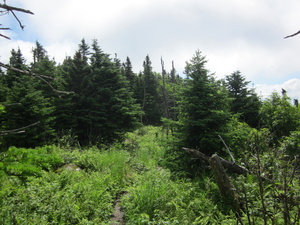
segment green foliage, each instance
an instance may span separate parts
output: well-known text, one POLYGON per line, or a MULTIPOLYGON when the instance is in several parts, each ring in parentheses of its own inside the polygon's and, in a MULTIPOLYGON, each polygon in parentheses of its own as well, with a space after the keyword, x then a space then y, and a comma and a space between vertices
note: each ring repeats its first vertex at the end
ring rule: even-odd
POLYGON ((292 135, 290 139, 288 138, 278 147, 270 148, 270 144, 273 140, 272 136, 267 129, 263 129, 260 131, 253 131, 249 139, 250 144, 247 151, 245 152, 243 160, 248 168, 251 168, 251 172, 255 175, 250 175, 236 179, 239 192, 243 199, 247 220, 249 224, 270 224, 298 224, 300 219, 298 215, 299 209, 299 196, 295 193, 299 193, 300 187, 299 179, 294 174, 298 172, 299 162, 298 156, 294 158, 292 154, 289 155, 288 146, 293 146, 294 134, 292 135))
POLYGON ((147 55, 144 62, 143 63, 143 72, 141 76, 140 75, 141 83, 143 85, 140 86, 141 90, 140 89, 141 95, 141 99, 139 99, 139 103, 141 104, 142 109, 145 114, 143 115, 142 120, 143 124, 148 125, 158 125, 160 124, 160 120, 162 115, 161 100, 158 93, 158 75, 153 72, 152 70, 151 61, 149 55, 147 55))
POLYGON ((37 176, 41 174, 43 170, 50 171, 48 170, 54 169, 58 166, 63 162, 61 157, 57 154, 52 146, 46 146, 33 149, 18 148, 14 147, 9 148, 6 152, 0 154, 0 158, 1 160, 0 169, 9 175, 19 176, 24 178, 28 176, 37 176))
POLYGON ((129 154, 121 150, 119 146, 113 146, 109 150, 89 149, 85 151, 69 150, 64 150, 53 147, 45 147, 37 149, 24 149, 12 148, 2 155, 6 161, 0 165, 10 176, 3 174, 0 177, 2 187, 0 193, 0 224, 14 224, 14 220, 21 224, 107 224, 110 219, 113 208, 113 202, 115 198, 125 187, 129 179, 130 172, 128 166, 129 154), (81 171, 76 171, 60 169, 55 172, 51 171, 57 169, 59 165, 70 162, 75 163, 81 167, 81 171), (11 174, 17 175, 21 174, 26 178, 23 182, 11 174), (19 165, 22 165, 22 170, 19 170, 19 165))
POLYGON ((95 39, 91 47, 83 39, 74 57, 67 57, 62 65, 56 66, 55 61, 50 59, 42 45, 37 42, 33 52, 33 63, 27 66, 20 50, 11 52, 10 65, 21 70, 28 70, 55 78, 51 84, 13 70, 0 71, 0 113, 2 130, 17 129, 39 121, 39 125, 24 130, 17 135, 8 135, 1 137, 0 145, 5 152, 0 153, 0 224, 109 224, 114 201, 123 194, 122 203, 128 224, 233 224, 237 223, 252 224, 299 224, 299 199, 300 185, 298 177, 299 169, 299 109, 291 105, 288 95, 274 94, 262 104, 256 94, 247 88, 248 83, 238 70, 226 77, 226 81, 219 81, 205 68, 206 60, 198 50, 185 67, 186 79, 176 78, 174 65, 170 74, 165 71, 162 61, 162 75, 153 71, 149 55, 144 62, 144 70, 138 75, 134 74, 129 57, 124 64, 102 51, 95 39), (237 217, 220 194, 218 187, 201 161, 182 151, 182 147, 196 148, 210 156, 213 152, 226 156, 225 147, 218 136, 222 137, 234 155, 237 163, 249 168, 249 174, 244 176, 229 174, 239 196, 243 213, 237 217), (52 141, 56 135, 60 148, 53 146, 36 147, 52 141), (54 89, 73 91, 75 94, 58 96, 54 89), (138 120, 145 124, 163 124, 163 127, 141 127, 138 120), (259 107, 261 120, 261 129, 250 128, 257 126, 259 107), (79 170, 67 170, 71 166, 79 170), (129 132, 138 126, 137 130, 129 132))
POLYGON ((137 168, 142 167, 149 169, 156 168, 159 164, 163 163, 164 158, 167 147, 167 143, 165 141, 165 136, 160 127, 146 126, 148 127, 143 127, 131 133, 127 133, 125 139, 125 143, 132 156, 133 156, 131 160, 131 164, 134 164, 137 168))
POLYGON ((262 126, 270 130, 273 136, 273 144, 278 145, 282 138, 290 135, 290 132, 295 131, 299 129, 299 117, 300 115, 297 107, 292 106, 290 99, 287 95, 281 96, 277 93, 273 93, 270 98, 264 101, 260 111, 261 116, 262 120, 262 126))
POLYGON ((8 189, 6 193, 1 193, 6 196, 1 202, 1 214, 0 218, 1 224, 13 224, 14 219, 19 224, 100 224, 101 222, 109 220, 112 209, 113 192, 106 191, 114 188, 113 180, 109 175, 97 172, 92 173, 65 171, 61 174, 49 173, 43 173, 42 177, 38 178, 30 178, 26 186, 20 187, 14 192, 9 194, 8 189))
MULTIPOLYGON (((71 129, 78 138, 81 145, 95 145, 103 143, 110 143, 122 137, 122 134, 132 129, 136 126, 140 112, 139 106, 135 103, 128 82, 122 72, 120 65, 116 62, 109 58, 108 54, 103 53, 98 44, 97 40, 93 41, 91 50, 84 40, 83 40, 78 50, 73 59, 66 60, 62 66, 66 82, 66 86, 76 93, 70 98, 66 98, 64 102, 70 101, 70 107, 67 108, 61 103, 58 110, 68 114, 70 117, 60 117, 61 123, 69 126, 67 129, 71 129)), ((62 125, 59 129, 65 129, 62 125)))
MULTIPOLYGON (((210 224, 212 223, 217 224, 227 217, 219 211, 216 206, 208 197, 207 190, 199 188, 199 183, 195 182, 194 184, 188 182, 174 181, 170 180, 170 173, 163 169, 158 171, 152 170, 147 172, 137 181, 136 186, 132 187, 129 191, 130 194, 124 196, 123 200, 127 218, 129 224, 210 224)), ((210 184, 206 184, 208 188, 210 184)))
MULTIPOLYGON (((2 129, 7 130, 12 130, 22 128, 35 123, 40 122, 36 125, 25 131, 17 135, 13 132, 10 134, 3 137, 2 138, 1 148, 7 148, 11 146, 24 147, 33 147, 45 144, 54 137, 54 131, 52 125, 53 120, 55 119, 52 114, 54 108, 49 97, 45 95, 41 88, 41 84, 37 78, 23 74, 19 72, 8 70, 6 76, 1 76, 0 81, 6 91, 1 93, 1 97, 4 101, 3 105, 7 105, 5 112, 2 115, 2 129)), ((10 60, 10 65, 18 69, 26 70, 25 61, 20 50, 16 51, 13 50, 10 60)), ((53 65, 48 64, 53 70, 53 65)))
POLYGON ((286 153, 292 157, 296 157, 299 156, 300 152, 300 131, 292 131, 290 135, 288 137, 284 137, 284 138, 280 146, 284 151, 286 153))
POLYGON ((224 139, 225 139, 226 144, 232 152, 234 155, 236 159, 238 159, 242 157, 245 152, 248 148, 250 135, 251 135, 254 129, 250 127, 247 123, 241 122, 239 122, 237 118, 233 117, 229 122, 227 126, 228 131, 226 133, 223 138, 224 139))
MULTIPOLYGON (((172 148, 169 141, 174 141, 171 137, 166 135, 160 127, 142 127, 134 132, 127 133, 124 143, 100 149, 95 147, 83 150, 70 149, 62 149, 52 146, 33 149, 11 148, 6 152, 1 154, 0 173, 1 188, 0 193, 0 224, 12 224, 16 223, 25 224, 109 224, 115 198, 122 195, 121 202, 127 224, 236 224, 236 216, 219 192, 219 188, 212 178, 210 172, 206 172, 194 179, 180 178, 165 167, 168 163, 165 159, 172 148), (65 169, 64 164, 79 166, 79 171, 65 169)), ((231 127, 237 127, 236 132, 230 132, 234 140, 227 144, 244 150, 243 154, 234 155, 252 172, 245 176, 231 174, 231 179, 237 191, 243 212, 239 220, 245 224, 298 224, 298 220, 300 183, 297 175, 299 163, 299 159, 295 156, 298 148, 297 131, 286 138, 278 148, 270 149, 271 135, 267 129, 257 130, 232 118, 231 127)))
POLYGON ((247 123, 253 127, 257 127, 259 123, 259 110, 261 106, 261 103, 257 95, 254 91, 254 89, 249 89, 248 85, 250 82, 245 80, 245 77, 241 75, 241 71, 236 71, 230 75, 226 76, 226 85, 229 92, 229 97, 233 99, 230 105, 230 111, 234 114, 238 114, 240 120, 247 123))
POLYGON ((214 80, 214 78, 205 67, 206 62, 205 57, 202 56, 200 51, 197 51, 194 56, 186 66, 186 73, 189 79, 186 79, 182 94, 182 100, 179 105, 180 109, 180 119, 183 125, 182 134, 185 147, 197 148, 204 153, 211 154, 220 150, 220 141, 217 135, 222 133, 229 118, 228 109, 228 105, 226 93, 220 84, 214 80))

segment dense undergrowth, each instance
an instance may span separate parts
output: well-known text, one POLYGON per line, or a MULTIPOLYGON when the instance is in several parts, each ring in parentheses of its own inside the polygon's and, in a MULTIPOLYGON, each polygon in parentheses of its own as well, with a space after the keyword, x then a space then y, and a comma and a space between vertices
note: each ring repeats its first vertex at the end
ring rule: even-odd
POLYGON ((242 214, 238 217, 227 202, 222 197, 210 171, 206 170, 200 175, 192 179, 174 175, 175 168, 170 168, 170 151, 172 139, 164 134, 160 128, 152 127, 144 127, 136 131, 127 134, 124 142, 110 147, 82 149, 74 149, 70 147, 45 146, 34 149, 12 148, 1 154, 0 171, 0 224, 110 224, 115 198, 121 198, 121 204, 125 214, 126 224, 237 224, 299 224, 299 179, 297 169, 296 158, 292 159, 284 158, 284 151, 289 150, 294 147, 296 138, 286 139, 276 151, 267 151, 267 133, 263 131, 249 135, 253 140, 247 155, 246 153, 238 163, 247 162, 246 166, 258 172, 247 175, 239 175, 229 174, 241 200, 242 214), (75 169, 66 169, 65 164, 73 165, 75 169), (261 177, 269 178, 262 181, 261 177))

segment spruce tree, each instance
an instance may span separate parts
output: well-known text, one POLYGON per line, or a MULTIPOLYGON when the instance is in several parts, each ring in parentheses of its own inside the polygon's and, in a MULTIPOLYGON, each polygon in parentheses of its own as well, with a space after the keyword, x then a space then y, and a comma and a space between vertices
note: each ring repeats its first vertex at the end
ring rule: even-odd
POLYGON ((179 119, 182 125, 181 133, 183 140, 182 144, 186 147, 196 148, 209 155, 220 150, 222 146, 218 136, 225 130, 226 124, 229 118, 228 107, 228 98, 224 89, 215 79, 213 75, 205 68, 206 60, 204 56, 202 56, 200 51, 196 51, 196 52, 192 59, 186 63, 185 72, 187 76, 184 82, 183 88, 181 93, 182 97, 181 101, 179 105, 180 110, 179 119))
MULTIPOLYGON (((40 123, 27 129, 23 133, 7 135, 3 137, 3 141, 2 143, 4 147, 8 147, 12 145, 20 147, 33 147, 44 144, 50 140, 53 136, 53 131, 51 124, 54 118, 50 116, 54 109, 48 98, 46 98, 41 90, 38 90, 38 82, 35 77, 26 75, 22 73, 11 70, 7 70, 6 75, 2 77, 1 83, 8 89, 4 96, 1 97, 6 99, 4 105, 7 105, 5 112, 3 115, 3 126, 8 130, 21 128, 38 122, 40 123)), ((20 50, 16 51, 12 49, 12 54, 10 58, 10 66, 20 69, 26 69, 25 61, 20 50)))
MULTIPOLYGON (((94 40, 91 47, 82 42, 73 59, 67 58, 61 68, 65 77, 67 89, 76 92, 70 99, 69 117, 60 118, 61 121, 65 120, 68 127, 72 128, 73 132, 77 136, 80 143, 84 145, 103 143, 110 143, 121 137, 124 132, 132 129, 135 125, 140 111, 132 96, 132 92, 129 87, 129 83, 123 74, 121 65, 119 60, 110 58, 108 54, 104 53, 99 46, 97 40, 94 40)), ((62 106, 58 108, 66 113, 69 109, 62 106)))
POLYGON ((144 115, 142 119, 143 124, 148 125, 158 125, 161 123, 162 109, 161 104, 161 100, 158 93, 158 81, 157 77, 153 71, 152 70, 152 65, 149 55, 147 55, 144 62, 143 63, 143 72, 142 77, 143 81, 142 100, 141 99, 142 110, 144 111, 144 115))
POLYGON ((261 106, 261 102, 260 102, 259 98, 253 89, 248 88, 250 81, 246 81, 245 77, 241 73, 240 71, 235 71, 230 75, 226 76, 226 85, 229 92, 229 96, 232 100, 230 107, 230 111, 234 114, 238 114, 240 120, 247 123, 253 127, 257 127, 259 123, 259 110, 261 106))
POLYGON ((137 81, 136 80, 137 78, 132 69, 132 65, 130 60, 128 56, 123 64, 123 69, 122 67, 123 74, 129 82, 129 85, 132 91, 136 90, 135 89, 135 86, 137 81))
POLYGON ((130 88, 129 82, 123 74, 122 71, 121 64, 116 60, 111 60, 107 54, 103 53, 98 44, 97 40, 94 40, 92 46, 93 51, 91 57, 92 78, 88 91, 88 96, 95 103, 90 106, 94 109, 90 113, 98 122, 94 124, 95 127, 99 132, 100 137, 104 140, 108 141, 112 141, 121 137, 120 135, 129 130, 135 127, 140 111, 139 107, 135 102, 132 96, 132 92, 130 88))

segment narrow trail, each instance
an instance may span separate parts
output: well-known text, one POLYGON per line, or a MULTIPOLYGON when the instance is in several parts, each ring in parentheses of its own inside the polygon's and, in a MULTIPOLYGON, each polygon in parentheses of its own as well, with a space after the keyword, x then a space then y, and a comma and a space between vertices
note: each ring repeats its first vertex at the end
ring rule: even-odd
POLYGON ((112 216, 110 225, 124 225, 126 224, 124 220, 124 213, 121 209, 120 202, 121 202, 121 198, 119 196, 118 200, 117 198, 114 204, 114 210, 112 216))

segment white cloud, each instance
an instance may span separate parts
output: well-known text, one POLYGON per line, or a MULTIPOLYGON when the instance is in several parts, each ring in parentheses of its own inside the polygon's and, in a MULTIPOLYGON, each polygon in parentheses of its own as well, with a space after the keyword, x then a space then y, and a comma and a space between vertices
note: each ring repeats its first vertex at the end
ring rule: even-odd
POLYGON ((263 84, 255 85, 256 92, 263 98, 267 98, 274 92, 281 93, 283 89, 287 91, 287 95, 292 99, 300 99, 300 79, 294 78, 293 78, 281 84, 269 85, 263 84))
POLYGON ((9 41, 5 39, 1 39, 0 37, 0 47, 1 45, 0 52, 0 61, 4 63, 8 63, 11 55, 11 50, 13 49, 17 50, 19 47, 27 63, 33 62, 32 61, 32 52, 31 52, 34 45, 35 44, 31 42, 27 42, 19 40, 14 41, 9 41))
MULTIPOLYGON (((177 71, 181 74, 185 65, 185 61, 189 60, 198 48, 207 58, 208 62, 207 67, 220 78, 239 69, 246 78, 256 84, 266 84, 273 85, 299 76, 300 68, 298 53, 300 49, 299 41, 300 36, 285 40, 283 37, 299 30, 300 15, 298 11, 300 7, 300 1, 296 0, 283 1, 277 0, 225 0, 212 0, 208 1, 200 0, 126 0, 112 0, 108 1, 90 0, 83 1, 77 0, 54 0, 48 1, 28 0, 22 2, 22 6, 34 12, 34 16, 26 15, 21 18, 27 28, 20 34, 17 28, 14 39, 23 39, 25 47, 30 42, 34 43, 38 39, 52 57, 60 61, 67 55, 73 55, 81 39, 85 37, 88 42, 95 38, 99 40, 100 47, 106 52, 112 54, 117 53, 121 60, 125 60, 126 56, 130 57, 136 72, 142 69, 142 62, 149 53, 155 71, 160 71, 160 56, 165 60, 166 69, 171 70, 171 61, 174 60, 177 71)), ((10 50, 5 50, 9 47, 17 48, 21 42, 14 41, 6 46, 1 40, 0 54, 4 59, 10 50)), ((24 55, 30 55, 30 49, 28 53, 20 46, 24 55)), ((9 1, 20 6, 21 2, 14 0, 9 1)))

